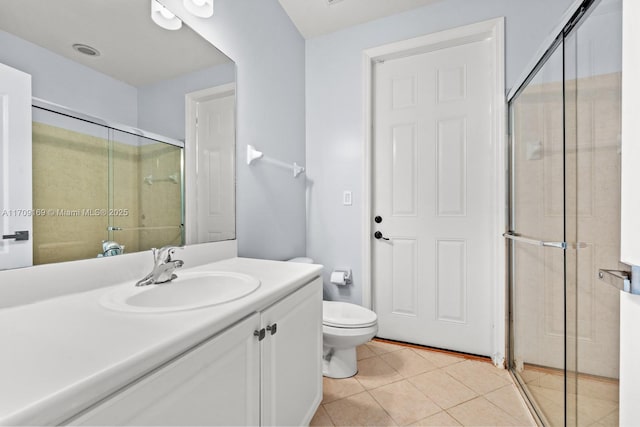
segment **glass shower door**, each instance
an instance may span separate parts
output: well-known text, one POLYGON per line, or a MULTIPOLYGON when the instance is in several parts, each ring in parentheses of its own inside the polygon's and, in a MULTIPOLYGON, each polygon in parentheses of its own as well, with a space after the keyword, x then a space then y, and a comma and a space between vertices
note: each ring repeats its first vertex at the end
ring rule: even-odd
POLYGON ((570 314, 577 327, 575 338, 575 388, 568 390, 576 403, 574 416, 578 425, 618 426, 619 332, 619 290, 598 279, 598 269, 623 270, 628 267, 620 263, 620 165, 621 161, 620 138, 621 128, 622 6, 620 0, 602 0, 595 5, 565 37, 565 91, 567 139, 566 144, 568 163, 573 171, 567 181, 567 192, 574 195, 570 209, 577 259, 570 274, 575 280, 575 293, 571 295, 576 310, 570 314))
POLYGON ((566 369, 568 327, 566 313, 566 266, 570 259, 564 248, 566 237, 565 214, 564 95, 563 44, 559 40, 548 58, 510 105, 511 125, 511 210, 510 214, 511 300, 511 348, 510 367, 544 423, 550 425, 564 425, 566 412, 565 383, 571 376, 566 369))
POLYGON ((184 237, 182 159, 183 152, 182 148, 141 136, 111 129, 110 133, 109 228, 109 238, 125 246, 125 252, 135 252, 147 250, 154 247, 159 248, 167 245, 180 246, 184 245, 184 237))
POLYGON ((545 425, 618 425, 619 291, 597 278, 599 269, 624 270, 626 266, 619 263, 620 230, 621 32, 621 2, 617 0, 585 2, 590 8, 582 10, 563 30, 546 56, 510 102, 511 157, 510 226, 510 353, 509 366, 538 416, 545 425))
POLYGON ((97 212, 108 209, 108 161, 109 149, 107 128, 34 107, 32 132, 33 138, 33 206, 39 214, 33 217, 33 259, 35 265, 94 258, 101 252, 101 242, 107 238, 108 217, 104 215, 91 215, 87 212, 97 212))

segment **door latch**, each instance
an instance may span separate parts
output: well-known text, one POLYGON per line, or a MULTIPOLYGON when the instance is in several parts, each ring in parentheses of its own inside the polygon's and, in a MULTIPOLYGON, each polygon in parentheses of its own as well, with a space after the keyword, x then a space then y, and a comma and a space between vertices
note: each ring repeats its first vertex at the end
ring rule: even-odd
POLYGON ((25 241, 29 240, 29 232, 30 231, 26 230, 24 231, 16 231, 15 234, 9 235, 4 235, 3 234, 2 239, 15 239, 15 241, 25 241))

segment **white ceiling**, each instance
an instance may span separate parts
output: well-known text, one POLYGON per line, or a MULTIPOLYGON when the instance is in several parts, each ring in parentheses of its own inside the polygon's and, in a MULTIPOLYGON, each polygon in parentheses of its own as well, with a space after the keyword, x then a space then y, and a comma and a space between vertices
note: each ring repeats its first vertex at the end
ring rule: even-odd
POLYGON ((333 0, 330 5, 328 0, 278 0, 303 36, 307 39, 395 14, 437 2, 443 0, 333 0))
POLYGON ((136 87, 158 82, 170 78, 230 61, 231 60, 183 24, 182 30, 172 31, 164 30, 153 23, 150 16, 150 0, 0 0, 0 29, 10 33, 136 87), (79 53, 71 48, 76 43, 90 45, 102 53, 97 57, 90 57, 79 53))

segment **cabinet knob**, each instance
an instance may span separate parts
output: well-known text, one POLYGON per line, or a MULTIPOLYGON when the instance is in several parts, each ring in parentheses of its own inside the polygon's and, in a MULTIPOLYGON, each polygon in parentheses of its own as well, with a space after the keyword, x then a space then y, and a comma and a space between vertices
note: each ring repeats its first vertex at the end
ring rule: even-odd
POLYGON ((268 325, 266 328, 267 331, 270 331, 271 335, 275 335, 277 331, 277 324, 275 323, 272 325, 268 325))
POLYGON ((265 338, 266 333, 264 328, 263 328, 259 330, 255 330, 253 334, 254 336, 258 337, 258 340, 261 341, 265 338))

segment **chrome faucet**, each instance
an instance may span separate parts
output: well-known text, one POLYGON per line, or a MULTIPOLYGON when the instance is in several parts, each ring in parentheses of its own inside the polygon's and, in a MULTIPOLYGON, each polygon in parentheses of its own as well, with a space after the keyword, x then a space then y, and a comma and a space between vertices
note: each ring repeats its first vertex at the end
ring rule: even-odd
POLYGON ((154 257, 154 266, 152 271, 146 276, 137 282, 135 286, 145 286, 153 284, 158 284, 170 282, 178 276, 174 274, 174 270, 183 266, 184 262, 181 260, 173 260, 172 257, 174 254, 176 249, 182 249, 184 247, 166 246, 160 249, 153 248, 151 249, 154 257))
POLYGON ((103 252, 96 257, 103 257, 119 255, 124 253, 125 246, 120 244, 115 241, 111 241, 103 240, 102 245, 103 252))

